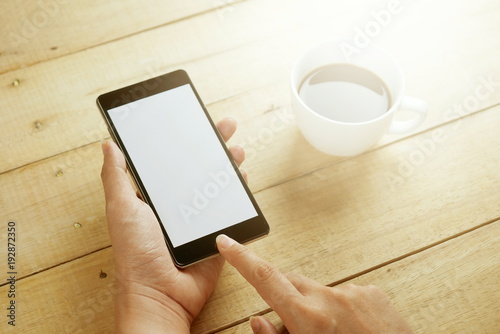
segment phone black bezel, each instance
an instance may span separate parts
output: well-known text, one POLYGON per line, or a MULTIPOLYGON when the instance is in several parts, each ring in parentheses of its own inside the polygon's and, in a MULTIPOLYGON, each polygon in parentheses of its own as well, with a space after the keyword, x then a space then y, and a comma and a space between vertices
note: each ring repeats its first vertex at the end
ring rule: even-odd
POLYGON ((265 236, 269 233, 269 226, 256 201, 240 172, 216 126, 210 116, 186 71, 181 69, 100 95, 97 99, 97 104, 108 127, 110 134, 123 153, 127 162, 128 167, 145 202, 149 204, 157 218, 169 250, 176 266, 183 268, 207 258, 216 255, 218 251, 216 246, 215 239, 219 234, 226 234, 241 243, 246 243, 265 236), (186 84, 189 84, 200 104, 220 143, 227 155, 235 172, 243 186, 258 215, 252 218, 177 247, 173 246, 157 212, 123 143, 108 113, 109 110, 186 84))

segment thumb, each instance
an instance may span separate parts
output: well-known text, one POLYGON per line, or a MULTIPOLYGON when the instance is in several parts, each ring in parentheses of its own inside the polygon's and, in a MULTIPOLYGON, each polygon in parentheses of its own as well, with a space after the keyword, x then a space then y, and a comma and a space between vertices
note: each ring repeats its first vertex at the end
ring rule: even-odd
POLYGON ((252 330, 254 334, 279 334, 278 332, 272 323, 267 319, 261 316, 257 316, 255 317, 251 317, 250 319, 250 323, 252 330))
POLYGON ((130 199, 135 200, 136 196, 127 173, 127 169, 125 159, 122 153, 114 142, 107 140, 102 145, 102 149, 104 156, 104 160, 101 175, 103 185, 105 194, 105 198, 107 203, 118 200, 119 202, 124 201, 128 203, 130 199))

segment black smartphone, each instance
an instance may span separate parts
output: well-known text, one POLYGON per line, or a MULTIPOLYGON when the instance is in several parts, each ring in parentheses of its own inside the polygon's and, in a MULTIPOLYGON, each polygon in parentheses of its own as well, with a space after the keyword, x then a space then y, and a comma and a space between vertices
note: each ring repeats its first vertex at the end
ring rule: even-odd
POLYGON ((111 135, 124 154, 130 171, 144 201, 148 203, 157 217, 173 260, 178 267, 185 267, 217 254, 216 236, 223 233, 243 244, 269 234, 269 227, 258 205, 239 171, 214 123, 208 113, 186 72, 181 69, 173 72, 101 95, 97 99, 97 103, 107 124, 111 135))

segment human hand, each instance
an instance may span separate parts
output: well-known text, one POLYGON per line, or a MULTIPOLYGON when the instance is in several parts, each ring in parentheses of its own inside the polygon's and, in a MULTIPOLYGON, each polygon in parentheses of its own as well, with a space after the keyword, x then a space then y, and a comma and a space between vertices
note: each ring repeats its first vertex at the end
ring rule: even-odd
MULTIPOLYGON (((413 333, 405 321, 392 304, 384 292, 374 286, 359 286, 352 284, 347 284, 336 287, 328 287, 301 275, 295 274, 284 275, 270 263, 261 259, 247 248, 224 235, 219 235, 216 240, 219 251, 224 258, 239 271, 242 276, 252 285, 271 308, 278 314, 289 333, 316 333, 349 334, 372 333, 397 334, 413 333)), ((277 330, 271 322, 262 316, 251 318, 251 326, 254 334, 278 334, 277 330)))
MULTIPOLYGON (((149 206, 138 198, 127 174, 126 162, 121 151, 111 140, 103 143, 104 162, 101 175, 105 193, 108 227, 114 254, 117 291, 115 302, 115 325, 117 333, 163 333, 167 332, 189 333, 190 325, 214 289, 224 261, 221 256, 198 263, 180 271, 173 263, 156 217, 149 206)), ((236 130, 236 120, 227 118, 216 124, 222 136, 227 141, 236 130)), ((244 150, 240 147, 236 146, 229 149, 238 166, 244 161, 244 150)), ((242 171, 243 177, 247 175, 242 171)))

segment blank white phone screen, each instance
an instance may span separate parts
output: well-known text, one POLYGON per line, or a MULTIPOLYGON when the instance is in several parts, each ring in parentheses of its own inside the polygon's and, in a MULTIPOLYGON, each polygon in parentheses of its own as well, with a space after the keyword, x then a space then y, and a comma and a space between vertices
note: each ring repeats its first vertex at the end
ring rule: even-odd
POLYGON ((257 216, 257 212, 247 195, 194 93, 189 84, 182 86, 114 108, 109 110, 110 117, 169 236, 174 248, 207 235, 257 216))

